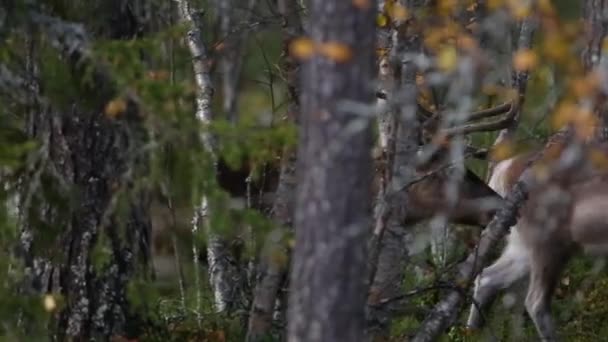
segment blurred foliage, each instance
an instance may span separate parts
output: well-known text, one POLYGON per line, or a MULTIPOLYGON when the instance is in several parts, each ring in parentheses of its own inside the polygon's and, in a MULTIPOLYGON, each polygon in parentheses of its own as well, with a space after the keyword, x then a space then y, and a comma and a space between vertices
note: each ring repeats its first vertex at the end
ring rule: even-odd
MULTIPOLYGON (((134 157, 145 155, 150 160, 149 173, 130 187, 116 190, 114 211, 121 234, 125 233, 129 199, 140 186, 154 189, 154 199, 163 209, 169 202, 172 208, 163 214, 175 217, 169 227, 157 227, 164 222, 153 222, 157 229, 166 229, 176 240, 177 245, 171 246, 172 238, 162 241, 179 254, 186 293, 182 299, 176 270, 170 280, 148 281, 143 271, 130 283, 129 296, 137 321, 131 322, 141 341, 236 341, 244 339, 242 316, 226 317, 214 312, 205 272, 193 268, 192 245, 204 251, 205 237, 201 232, 193 239, 190 233, 191 208, 198 205, 203 193, 209 197, 212 229, 229 235, 245 226, 250 227, 261 241, 272 224, 265 214, 251 208, 235 209, 229 206, 229 196, 217 183, 211 157, 204 150, 198 139, 202 130, 209 130, 218 142, 216 154, 234 169, 251 168, 253 180, 262 180, 266 164, 274 164, 283 147, 295 144, 295 127, 281 119, 286 109, 284 81, 278 66, 281 43, 278 21, 273 21, 266 7, 260 6, 251 20, 259 20, 261 24, 236 30, 248 30, 249 38, 245 45, 241 88, 238 93, 238 122, 227 122, 221 107, 222 96, 218 78, 213 108, 216 120, 208 127, 201 127, 194 115, 195 88, 190 54, 184 42, 185 29, 177 23, 174 2, 147 0, 146 34, 136 39, 122 40, 96 38, 91 41, 92 58, 110 73, 119 90, 117 97, 105 107, 105 114, 116 123, 125 122, 126 95, 136 96, 148 137, 142 149, 128 152, 134 157), (194 274, 199 276, 200 289, 195 288, 194 274), (201 307, 197 304, 198 296, 202 296, 201 307)), ((18 217, 13 216, 15 196, 30 187, 34 194, 30 203, 31 224, 36 232, 36 252, 52 257, 54 244, 62 229, 61 220, 50 223, 35 219, 42 203, 57 203, 58 207, 69 207, 72 201, 77 201, 77 190, 64 192, 55 179, 41 171, 45 162, 40 157, 43 147, 35 140, 29 139, 26 132, 28 113, 38 107, 15 101, 9 93, 0 93, 0 182, 0 294, 0 335, 2 340, 47 340, 51 315, 60 308, 61 299, 57 296, 50 298, 19 292, 23 269, 21 262, 13 253, 19 234, 18 217)), ((27 58, 34 58, 39 67, 38 76, 45 102, 57 111, 69 113, 74 102, 84 105, 96 94, 85 91, 87 79, 74 79, 67 63, 45 39, 44 32, 36 32, 26 41, 29 32, 26 26, 16 20, 14 27, 1 27, 0 62, 22 77, 28 76, 27 58)), ((57 1, 47 1, 46 11, 64 19, 84 24, 93 37, 108 30, 108 19, 121 3, 136 6, 140 1, 57 1)), ((95 267, 102 267, 111 256, 112 250, 106 235, 101 232, 92 254, 95 267)), ((213 30, 203 30, 207 45, 214 48, 222 38, 213 30)), ((216 18, 211 10, 204 17, 206 27, 216 27, 216 18)), ((219 51, 210 50, 215 64, 222 58, 219 51)), ((210 8, 210 3, 194 1, 201 8, 210 8)), ((250 257, 255 250, 245 250, 242 257, 250 257)), ((162 261, 163 255, 152 256, 162 261)))
MULTIPOLYGON (((142 150, 129 151, 134 156, 147 155, 150 161, 148 175, 137 180, 134 188, 146 186, 154 189, 158 210, 155 225, 171 216, 165 248, 180 257, 185 293, 181 289, 176 270, 170 277, 151 282, 140 274, 130 282, 129 297, 137 320, 131 322, 141 341, 242 341, 245 332, 242 313, 228 317, 214 312, 205 272, 194 270, 192 248, 204 249, 206 237, 201 233, 194 237, 190 234, 192 211, 204 194, 210 199, 211 226, 215 231, 231 235, 244 226, 251 227, 257 240, 262 241, 273 225, 265 214, 251 208, 235 209, 230 207, 228 194, 217 185, 211 156, 205 153, 197 137, 206 129, 216 137, 218 155, 232 168, 250 167, 253 179, 262 180, 266 165, 276 166, 276 157, 285 146, 293 146, 296 141, 296 128, 282 118, 286 109, 285 77, 279 67, 282 39, 279 20, 263 5, 252 19, 260 24, 238 28, 250 32, 245 44, 243 71, 238 101, 238 122, 230 122, 222 111, 222 87, 216 86, 213 106, 215 118, 210 127, 201 127, 194 115, 195 90, 190 54, 183 40, 185 29, 177 24, 172 1, 150 0, 145 24, 146 34, 131 40, 93 39, 93 58, 110 72, 120 91, 105 112, 109 119, 120 122, 126 95, 136 95, 149 137, 142 150), (199 274, 200 289, 195 288, 194 274, 199 274)), ((63 226, 60 216, 52 225, 38 219, 36 211, 43 201, 55 203, 59 213, 78 200, 76 189, 65 191, 52 175, 41 172, 45 163, 40 142, 29 139, 26 129, 28 113, 38 108, 20 103, 8 94, 0 93, 0 277, 0 340, 45 340, 52 315, 62 305, 60 296, 45 297, 26 293, 20 290, 23 266, 13 251, 19 235, 19 218, 12 215, 17 193, 33 193, 28 214, 38 233, 37 250, 52 258, 56 251, 51 249, 63 226)), ((82 86, 87 80, 74 79, 68 65, 40 32, 31 33, 21 21, 26 1, 17 1, 11 21, 0 27, 0 62, 25 76, 31 71, 25 62, 33 45, 44 99, 57 111, 68 112, 76 98, 81 105, 93 100, 96 89, 82 86)), ((593 284, 586 284, 592 262, 582 258, 573 261, 565 273, 557 295, 554 311, 562 336, 580 341, 597 341, 608 332, 602 322, 608 318, 608 276, 602 271, 593 284)), ((540 62, 531 73, 521 125, 512 148, 515 152, 541 143, 554 128, 548 122, 552 113, 546 99, 561 98, 578 74, 569 71, 568 63, 577 58, 574 54, 567 55, 565 65, 542 49, 548 38, 541 33, 536 37, 540 62)), ((433 265, 428 250, 413 256, 402 285, 404 292, 427 288, 412 295, 390 329, 396 340, 414 332, 432 306, 441 296, 440 276, 456 263, 467 248, 462 242, 451 252, 445 266, 433 265)), ((44 2, 49 13, 83 24, 95 36, 112 24, 106 15, 118 9, 116 1, 51 0, 44 2)), ((508 327, 516 315, 497 304, 491 314, 490 331, 502 341, 513 336, 508 327)), ((580 19, 580 7, 574 0, 552 1, 561 21, 572 23, 580 19)), ((120 189, 116 193, 116 212, 123 234, 127 202, 134 189, 120 189)), ((218 47, 222 39, 214 29, 202 30, 216 68, 221 57, 218 47)), ((93 252, 96 267, 103 265, 111 253, 106 236, 101 233, 93 252)), ((488 337, 472 335, 457 325, 443 339, 447 341, 485 341, 488 337)), ((490 92, 479 92, 474 100, 477 107, 484 108, 500 103, 506 96, 490 92)), ((474 133, 472 143, 477 146, 490 147, 497 133, 474 133)), ((487 163, 473 160, 467 163, 476 173, 485 178, 487 163)), ((205 28, 217 28, 217 18, 212 9, 203 16, 205 28)), ((529 320, 524 318, 524 340, 533 338, 535 333, 529 320)), ((451 68, 453 53, 443 54, 444 68, 451 68)), ((194 1, 199 8, 211 8, 212 1, 194 1)), ((345 58, 343 50, 333 48, 334 56, 345 58)), ((255 250, 246 250, 243 257, 250 257, 255 250)), ((216 71, 215 84, 220 82, 216 71)))

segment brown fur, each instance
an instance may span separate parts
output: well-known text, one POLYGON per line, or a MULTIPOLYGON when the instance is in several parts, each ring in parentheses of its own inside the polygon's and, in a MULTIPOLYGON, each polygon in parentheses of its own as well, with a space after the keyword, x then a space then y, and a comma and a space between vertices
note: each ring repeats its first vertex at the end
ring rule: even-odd
MULTIPOLYGON (((501 168, 497 167, 499 174, 494 176, 500 179, 495 183, 504 187, 508 191, 515 184, 524 170, 527 163, 531 161, 533 169, 544 181, 530 189, 529 198, 522 209, 521 216, 509 239, 509 244, 499 259, 491 266, 483 270, 476 282, 474 298, 482 309, 489 304, 498 290, 510 287, 517 281, 529 274, 529 283, 526 301, 526 308, 543 340, 554 341, 556 336, 551 314, 551 299, 562 270, 571 256, 580 250, 590 253, 608 255, 608 168, 606 168, 608 157, 608 144, 589 144, 585 146, 584 152, 593 158, 587 158, 573 168, 565 172, 555 173, 551 163, 558 159, 566 146, 566 140, 555 139, 549 143, 541 155, 532 153, 515 157, 501 168), (514 268, 513 262, 525 263, 514 268)), ((479 326, 480 318, 476 307, 472 307, 468 324, 471 328, 479 326)))

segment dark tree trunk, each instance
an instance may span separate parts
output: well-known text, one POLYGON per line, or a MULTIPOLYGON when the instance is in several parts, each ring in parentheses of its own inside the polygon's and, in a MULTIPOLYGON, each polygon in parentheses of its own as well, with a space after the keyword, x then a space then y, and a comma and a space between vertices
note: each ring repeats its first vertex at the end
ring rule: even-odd
MULTIPOLYGON (((21 208, 29 211, 22 235, 22 247, 26 263, 32 273, 30 288, 42 292, 57 292, 62 295, 65 305, 56 317, 54 334, 57 340, 89 340, 93 338, 105 340, 114 335, 125 335, 135 321, 128 305, 127 287, 140 261, 146 266, 149 256, 150 219, 148 214, 149 194, 145 189, 134 190, 134 181, 146 170, 146 157, 134 157, 134 152, 144 143, 145 135, 135 103, 127 99, 121 117, 113 119, 105 114, 105 105, 119 95, 109 75, 86 54, 89 43, 84 27, 44 15, 32 15, 32 21, 58 49, 67 64, 73 79, 80 80, 91 70, 93 85, 80 86, 81 98, 71 98, 68 105, 55 108, 45 105, 30 114, 28 133, 42 143, 47 159, 42 178, 44 191, 60 197, 70 206, 64 207, 40 193, 34 195, 30 205, 21 208), (35 233, 41 223, 59 229, 52 246, 44 246, 42 240, 49 232, 35 233), (119 196, 123 197, 126 210, 124 215, 117 215, 119 196), (105 258, 97 259, 95 251, 101 251, 105 258)), ((137 34, 137 25, 126 25, 126 31, 111 25, 112 20, 126 21, 134 19, 129 11, 107 12, 108 29, 103 38, 130 39, 137 34)))
MULTIPOLYGON (((341 104, 342 100, 359 101, 370 105, 374 94, 371 81, 373 76, 375 32, 374 21, 376 6, 375 1, 369 1, 368 5, 357 6, 351 1, 329 0, 312 0, 310 4, 310 37, 316 45, 327 44, 328 49, 316 49, 323 51, 348 49, 353 55, 340 61, 319 52, 303 65, 302 74, 303 82, 302 111, 298 160, 298 183, 295 219, 296 241, 290 284, 288 316, 288 341, 361 341, 364 335, 366 288, 367 240, 371 225, 371 190, 372 170, 371 150, 372 140, 369 120, 341 104)), ((348 57, 348 53, 340 55, 348 57)))

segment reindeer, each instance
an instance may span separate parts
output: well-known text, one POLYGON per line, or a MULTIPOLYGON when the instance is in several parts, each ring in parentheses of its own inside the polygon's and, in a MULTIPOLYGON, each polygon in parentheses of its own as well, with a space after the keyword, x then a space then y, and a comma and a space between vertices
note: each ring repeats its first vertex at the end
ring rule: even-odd
MULTIPOLYGON (((512 227, 507 244, 501 256, 490 266, 484 269, 476 279, 473 297, 474 303, 470 310, 467 326, 474 329, 482 327, 480 311, 488 307, 499 291, 510 288, 516 283, 529 277, 528 289, 525 301, 526 310, 534 323, 541 340, 553 341, 557 340, 554 324, 551 315, 551 299, 561 273, 568 260, 580 251, 588 255, 597 256, 608 256, 608 171, 604 166, 608 153, 608 144, 586 143, 582 146, 581 153, 595 157, 584 159, 573 168, 569 168, 568 172, 561 172, 547 176, 531 189, 528 201, 521 210, 521 216, 516 225, 512 227)), ((504 197, 526 170, 525 164, 532 162, 531 168, 538 166, 545 167, 553 162, 569 144, 568 138, 552 142, 553 146, 545 147, 554 150, 545 158, 534 160, 535 152, 519 155, 497 164, 489 185, 504 197)))
MULTIPOLYGON (((434 173, 428 170, 449 162, 445 147, 437 148, 431 159, 418 166, 418 172, 434 174, 407 188, 412 223, 427 218, 440 211, 447 211, 449 222, 482 225, 486 225, 495 212, 495 208, 472 208, 481 200, 504 198, 523 175, 535 174, 530 170, 546 170, 536 173, 544 177, 533 177, 528 199, 520 212, 520 218, 507 237, 507 244, 501 256, 490 266, 484 269, 475 281, 474 300, 467 323, 470 328, 481 328, 480 311, 488 307, 498 292, 509 288, 519 281, 529 277, 525 306, 541 339, 551 341, 557 340, 551 313, 551 299, 561 272, 571 257, 581 250, 590 255, 608 256, 608 170, 604 166, 608 161, 608 144, 573 141, 580 148, 579 155, 594 155, 594 159, 585 158, 572 167, 554 172, 553 167, 573 142, 571 129, 567 129, 565 134, 557 134, 548 144, 500 162, 495 167, 488 185, 484 183, 468 170, 460 186, 461 196, 451 210, 445 200, 440 199, 446 180, 445 172, 434 173)), ((422 108, 424 119, 423 129, 445 138, 460 134, 501 129, 509 125, 518 107, 518 100, 506 104, 471 114, 469 121, 460 126, 442 129, 437 128, 438 115, 422 108), (485 118, 506 114, 503 118, 488 122, 475 122, 485 118)))

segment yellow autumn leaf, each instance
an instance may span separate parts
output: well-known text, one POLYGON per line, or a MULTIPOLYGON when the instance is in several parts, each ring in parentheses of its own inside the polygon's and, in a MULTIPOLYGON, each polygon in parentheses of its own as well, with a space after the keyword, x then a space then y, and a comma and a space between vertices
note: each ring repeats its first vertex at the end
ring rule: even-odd
POLYGON ((504 4, 504 0, 488 0, 486 5, 489 10, 496 10, 504 4))
POLYGON ((525 18, 530 15, 532 2, 531 0, 508 0, 507 4, 514 18, 520 20, 525 18))
POLYGON ((127 104, 126 103, 123 99, 117 98, 107 103, 105 109, 105 115, 111 118, 115 118, 119 116, 125 112, 127 108, 127 104))
POLYGON ((380 58, 384 57, 388 55, 388 49, 386 48, 377 48, 376 51, 376 56, 380 58))
POLYGON ((406 8, 400 4, 396 3, 394 5, 389 8, 387 12, 390 17, 395 20, 405 20, 408 18, 409 14, 407 8, 406 8))
POLYGON ((565 62, 569 60, 570 56, 568 56, 569 48, 569 43, 562 37, 559 34, 555 33, 553 34, 549 34, 543 41, 542 47, 544 56, 555 62, 561 63, 565 62))
POLYGON ((574 125, 576 134, 580 139, 585 140, 593 136, 598 125, 598 121, 597 117, 593 113, 593 112, 587 109, 580 108, 576 114, 574 118, 574 125))
POLYGON ((584 77, 579 77, 572 80, 570 84, 571 89, 574 95, 579 98, 588 97, 592 97, 596 92, 600 84, 600 77, 596 72, 592 72, 584 77))
POLYGON ((552 125, 554 129, 559 129, 564 126, 570 124, 574 126, 575 132, 578 138, 585 140, 593 135, 598 124, 598 119, 590 109, 580 107, 573 103, 567 102, 560 105, 552 118, 552 125))
POLYGON ((315 46, 314 42, 310 39, 305 37, 299 37, 301 38, 294 39, 291 43, 289 47, 290 54, 294 57, 301 59, 306 59, 310 58, 314 55, 315 51, 315 46))
POLYGON ((492 147, 490 154, 490 158, 495 161, 500 161, 508 159, 515 155, 515 149, 513 143, 509 141, 503 141, 499 143, 492 147))
POLYGON ((452 46, 447 46, 442 49, 439 53, 437 63, 439 68, 443 70, 448 72, 453 70, 456 66, 458 61, 458 57, 456 49, 452 46))
POLYGON ((442 15, 448 15, 453 12, 456 8, 458 1, 456 0, 439 0, 438 3, 438 12, 442 15))
POLYGON ((604 54, 608 53, 608 37, 605 37, 602 41, 602 53, 604 54))
POLYGON ((353 53, 351 48, 347 45, 343 43, 337 42, 329 42, 322 44, 319 48, 320 53, 326 57, 334 61, 339 63, 343 63, 348 61, 352 59, 353 53))
POLYGON ((483 84, 481 90, 484 95, 492 96, 496 96, 506 91, 505 87, 494 84, 483 84))
POLYGON ((551 2, 551 0, 539 0, 537 5, 540 12, 546 15, 549 15, 554 14, 555 11, 551 2))
POLYGON ((395 0, 388 0, 384 1, 383 9, 384 13, 390 13, 392 10, 395 4, 395 0))
POLYGON ((386 27, 388 23, 388 19, 386 15, 382 14, 378 14, 378 15, 376 18, 376 23, 378 27, 386 27))
POLYGON ((518 71, 528 71, 532 69, 537 65, 538 59, 535 53, 528 49, 522 49, 517 51, 514 55, 513 60, 513 64, 514 68, 518 71))
POLYGON ((568 102, 560 104, 556 111, 553 115, 551 121, 552 128, 557 130, 571 122, 573 117, 577 113, 577 108, 575 104, 568 102))
POLYGON ((608 156, 602 151, 598 149, 591 149, 588 157, 592 164, 596 167, 602 169, 608 169, 608 156))
POLYGON ((44 309, 48 312, 50 312, 54 311, 57 307, 57 303, 53 295, 48 294, 44 296, 43 301, 43 305, 44 309))

